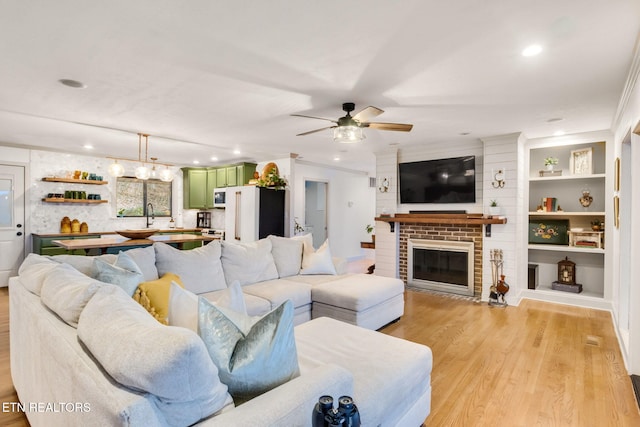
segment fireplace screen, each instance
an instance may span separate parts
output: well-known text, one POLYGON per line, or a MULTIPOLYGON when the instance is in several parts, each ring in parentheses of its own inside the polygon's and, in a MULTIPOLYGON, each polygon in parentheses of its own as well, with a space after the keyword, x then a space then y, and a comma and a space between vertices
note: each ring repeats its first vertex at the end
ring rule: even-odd
POLYGON ((469 254, 465 252, 450 251, 444 250, 432 250, 420 248, 413 248, 413 279, 452 284, 466 287, 469 285, 468 280, 468 260, 469 254))

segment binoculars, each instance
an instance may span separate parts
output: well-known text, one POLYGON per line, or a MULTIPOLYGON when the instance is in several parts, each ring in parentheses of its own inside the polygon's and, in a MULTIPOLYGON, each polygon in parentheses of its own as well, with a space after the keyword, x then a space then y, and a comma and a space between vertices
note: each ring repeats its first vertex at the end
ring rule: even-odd
POLYGON ((347 396, 341 396, 338 400, 338 408, 333 408, 333 397, 326 395, 320 397, 318 403, 315 405, 312 416, 312 427, 360 427, 361 423, 359 412, 351 397, 347 396))

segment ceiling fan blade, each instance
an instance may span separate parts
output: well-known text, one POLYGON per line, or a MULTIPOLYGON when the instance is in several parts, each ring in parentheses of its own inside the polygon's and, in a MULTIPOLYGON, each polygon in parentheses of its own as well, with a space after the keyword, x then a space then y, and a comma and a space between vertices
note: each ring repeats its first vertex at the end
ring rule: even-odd
POLYGON ((331 129, 336 127, 338 126, 328 126, 330 127, 326 127, 318 129, 298 134, 295 136, 302 136, 307 135, 318 132, 328 129, 331 129))
POLYGON ((366 122, 372 118, 376 117, 384 112, 384 111, 376 107, 368 106, 353 116, 353 119, 362 122, 366 122))
POLYGON ((368 127, 379 130, 395 131, 399 131, 408 132, 412 130, 413 125, 411 124, 390 123, 373 122, 369 123, 363 123, 362 126, 368 127))
POLYGON ((316 119, 328 121, 332 122, 337 124, 337 121, 330 119, 318 117, 304 115, 298 114, 291 114, 291 116, 299 117, 316 119))

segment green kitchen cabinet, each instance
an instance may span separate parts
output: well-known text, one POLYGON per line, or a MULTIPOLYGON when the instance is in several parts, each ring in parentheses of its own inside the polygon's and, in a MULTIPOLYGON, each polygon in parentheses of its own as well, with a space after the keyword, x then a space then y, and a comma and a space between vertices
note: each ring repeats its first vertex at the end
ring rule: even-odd
POLYGON ((226 168, 227 184, 228 187, 241 185, 243 184, 238 184, 237 173, 237 166, 231 166, 226 168))
POLYGON ((207 168, 207 183, 206 204, 208 208, 214 207, 214 189, 218 187, 217 182, 217 173, 216 169, 212 168, 207 168))
POLYGON ((216 169, 217 177, 217 184, 218 188, 226 187, 228 186, 227 181, 227 173, 226 168, 218 168, 216 169))
POLYGON ((203 209, 207 208, 207 195, 208 173, 207 168, 183 168, 183 207, 186 209, 203 209))

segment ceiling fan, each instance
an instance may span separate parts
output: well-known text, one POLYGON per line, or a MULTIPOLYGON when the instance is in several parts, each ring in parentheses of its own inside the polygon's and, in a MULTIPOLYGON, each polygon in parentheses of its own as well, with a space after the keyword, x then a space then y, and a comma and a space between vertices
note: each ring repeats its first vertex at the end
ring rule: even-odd
POLYGON ((413 124, 388 123, 378 122, 370 122, 369 120, 385 112, 377 107, 369 106, 352 116, 349 114, 356 108, 354 103, 349 102, 342 104, 342 109, 346 112, 345 116, 335 120, 298 114, 292 114, 292 116, 310 118, 329 121, 336 124, 329 126, 298 134, 297 136, 307 135, 329 129, 334 129, 334 140, 338 142, 350 143, 359 141, 365 138, 362 129, 368 127, 379 130, 398 131, 408 132, 412 130, 413 124))

